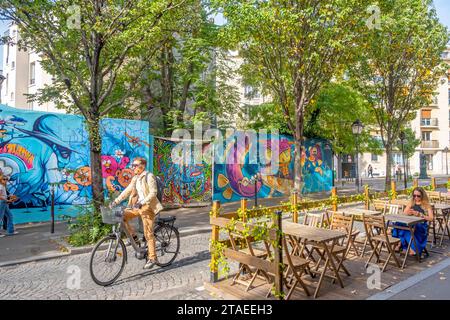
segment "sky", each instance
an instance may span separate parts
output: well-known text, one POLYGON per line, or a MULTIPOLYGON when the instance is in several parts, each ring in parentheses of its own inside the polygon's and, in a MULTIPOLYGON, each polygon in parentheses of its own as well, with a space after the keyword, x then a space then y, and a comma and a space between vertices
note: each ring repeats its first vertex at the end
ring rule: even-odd
MULTIPOLYGON (((450 30, 450 0, 434 0, 435 8, 436 6, 437 13, 442 23, 448 27, 450 30)), ((4 32, 7 28, 7 23, 5 22, 0 21, 0 35, 3 35, 4 32)), ((3 49, 0 45, 0 70, 2 70, 2 61, 3 49)), ((221 17, 216 17, 216 23, 220 23, 220 25, 223 21, 223 18, 221 17)))

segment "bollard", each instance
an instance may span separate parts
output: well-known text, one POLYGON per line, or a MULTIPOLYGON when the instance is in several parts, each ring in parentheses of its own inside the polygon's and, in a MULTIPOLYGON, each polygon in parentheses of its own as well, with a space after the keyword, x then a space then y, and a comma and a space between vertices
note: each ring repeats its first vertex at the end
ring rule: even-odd
POLYGON ((331 195, 332 197, 332 211, 336 212, 338 209, 337 202, 336 197, 337 199, 337 190, 335 186, 334 188, 333 186, 331 195))
POLYGON ((435 191, 436 189, 436 180, 433 176, 431 179, 431 187, 432 191, 435 191))
POLYGON ((275 275, 275 292, 279 294, 278 299, 283 299, 282 292, 283 294, 283 252, 282 237, 283 235, 281 231, 282 229, 282 212, 283 211, 279 210, 275 212, 274 220, 273 222, 277 229, 277 231, 275 235, 276 239, 274 249, 274 262, 276 266, 277 271, 275 275))
MULTIPOLYGON (((211 262, 210 283, 214 283, 218 281, 218 268, 216 267, 216 263, 214 255, 213 255, 211 251, 211 262)), ((215 242, 219 241, 219 227, 214 225, 212 227, 211 238, 211 242, 215 242)), ((219 216, 220 202, 221 201, 215 201, 213 202, 212 211, 212 216, 216 218, 219 216)))
POLYGON ((368 207, 370 206, 370 202, 369 187, 368 185, 365 185, 364 193, 365 201, 365 209, 367 210, 371 209, 368 207))
POLYGON ((396 182, 392 180, 391 182, 391 186, 392 198, 393 200, 397 198, 396 183, 396 182))
POLYGON ((54 188, 52 185, 51 192, 51 231, 52 235, 54 233, 55 225, 55 216, 54 212, 55 208, 55 199, 54 188))
POLYGON ((242 198, 240 203, 240 207, 242 216, 242 222, 246 222, 247 220, 247 216, 246 212, 247 208, 247 200, 246 198, 242 198))
POLYGON ((291 198, 291 202, 293 213, 293 221, 294 223, 298 223, 298 208, 297 210, 298 198, 296 191, 295 193, 293 193, 291 198))

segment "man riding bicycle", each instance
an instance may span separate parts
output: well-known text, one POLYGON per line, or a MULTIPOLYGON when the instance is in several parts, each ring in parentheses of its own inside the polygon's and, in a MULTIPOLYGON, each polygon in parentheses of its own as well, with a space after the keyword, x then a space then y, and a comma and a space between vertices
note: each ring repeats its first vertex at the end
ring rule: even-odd
POLYGON ((134 159, 131 166, 134 176, 127 188, 113 201, 110 207, 113 208, 129 197, 128 207, 124 212, 124 224, 134 239, 138 238, 135 231, 128 223, 129 220, 136 218, 140 216, 143 222, 144 234, 147 241, 148 249, 148 256, 144 269, 149 269, 157 263, 157 259, 155 247, 155 239, 153 230, 155 217, 163 208, 157 197, 157 183, 153 174, 146 171, 146 167, 147 163, 146 159, 138 157, 134 159))

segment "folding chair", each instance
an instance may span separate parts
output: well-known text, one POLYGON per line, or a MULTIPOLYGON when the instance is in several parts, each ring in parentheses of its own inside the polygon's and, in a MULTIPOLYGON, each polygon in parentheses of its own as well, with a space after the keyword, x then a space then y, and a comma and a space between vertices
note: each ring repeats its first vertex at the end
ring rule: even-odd
MULTIPOLYGON (((304 217, 303 224, 312 227, 322 228, 326 219, 324 214, 322 213, 306 213, 304 217)), ((316 261, 313 255, 314 252, 318 252, 320 256, 320 252, 317 247, 313 244, 308 243, 304 242, 303 245, 303 250, 306 251, 307 255, 305 256, 307 259, 311 259, 314 263, 316 261), (306 246, 307 244, 312 246, 309 248, 306 246)), ((293 240, 290 236, 290 242, 292 246, 293 244, 293 240)), ((293 252, 293 254, 298 254, 297 252, 293 252)))
POLYGON ((402 200, 400 200, 394 199, 390 201, 390 204, 394 205, 398 205, 399 207, 399 213, 403 213, 405 208, 406 208, 406 206, 402 200))
POLYGON ((428 191, 427 194, 429 198, 430 202, 435 203, 441 203, 442 200, 441 193, 437 191, 428 191))
MULTIPOLYGON (((234 231, 228 231, 229 239, 233 250, 256 257, 262 259, 267 259, 269 252, 267 246, 265 242, 266 250, 257 249, 252 246, 253 238, 244 235, 238 232, 234 231), (239 246, 235 238, 239 239, 241 243, 246 244, 239 246)), ((266 272, 258 269, 252 271, 249 265, 244 264, 240 264, 239 270, 233 278, 231 286, 237 283, 247 286, 246 287, 245 291, 248 291, 251 287, 253 283, 260 274, 269 282, 269 278, 266 272), (250 281, 241 279, 241 275, 246 271, 251 277, 250 281)))
POLYGON ((384 216, 373 216, 363 215, 363 221, 368 241, 372 249, 372 253, 369 258, 365 265, 366 269, 374 256, 377 258, 376 263, 382 262, 381 257, 382 252, 384 247, 387 249, 388 255, 387 259, 386 259, 382 269, 383 273, 387 265, 393 256, 395 263, 397 267, 402 268, 395 254, 395 245, 400 244, 400 239, 395 238, 388 234, 387 228, 384 216), (377 234, 376 235, 375 230, 377 230, 381 233, 377 234))
MULTIPOLYGON (((283 281, 289 290, 284 300, 288 300, 291 298, 292 294, 296 288, 297 288, 299 284, 308 297, 310 293, 305 283, 301 280, 302 274, 306 272, 309 266, 309 261, 301 257, 291 254, 285 236, 282 240, 283 249, 285 253, 283 257, 283 263, 285 267, 285 271, 283 277, 283 281)), ((266 297, 270 297, 271 291, 270 290, 266 297)))
MULTIPOLYGON (((352 245, 354 246, 354 232, 353 228, 354 218, 353 216, 346 216, 340 213, 335 212, 332 217, 332 220, 330 228, 332 230, 338 230, 347 233, 347 237, 340 242, 336 245, 334 245, 331 253, 338 262, 337 269, 338 273, 342 267, 342 269, 349 277, 350 274, 343 264, 347 257, 349 251, 352 245), (341 255, 341 257, 338 256, 341 255)), ((355 247, 356 253, 357 251, 355 247)))
POLYGON ((385 215, 387 214, 391 214, 395 215, 400 214, 401 206, 397 204, 386 204, 384 210, 383 214, 385 215))
POLYGON ((385 212, 385 208, 388 202, 387 200, 373 200, 373 206, 375 211, 379 211, 384 213, 385 212))

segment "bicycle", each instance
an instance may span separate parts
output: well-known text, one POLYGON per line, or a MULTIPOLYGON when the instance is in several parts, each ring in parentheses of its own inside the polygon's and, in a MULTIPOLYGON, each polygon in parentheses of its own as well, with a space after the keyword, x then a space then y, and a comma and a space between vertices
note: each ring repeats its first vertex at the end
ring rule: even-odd
MULTIPOLYGON (((99 241, 92 250, 90 261, 90 273, 93 280, 97 285, 106 286, 113 284, 119 278, 123 271, 128 260, 128 255, 126 246, 122 239, 124 233, 134 251, 137 259, 142 260, 147 258, 147 243, 144 236, 141 240, 135 240, 131 235, 125 226, 123 219, 124 207, 118 207, 111 209, 107 207, 101 207, 101 210, 103 223, 113 225, 113 229, 112 233, 99 241)), ((172 264, 179 252, 180 242, 178 229, 174 225, 176 218, 172 216, 166 217, 160 217, 159 213, 155 218, 154 234, 156 242, 156 253, 159 261, 155 264, 160 267, 166 267, 172 264)), ((140 227, 142 223, 138 217, 140 227)), ((140 233, 143 228, 138 228, 140 233)))

